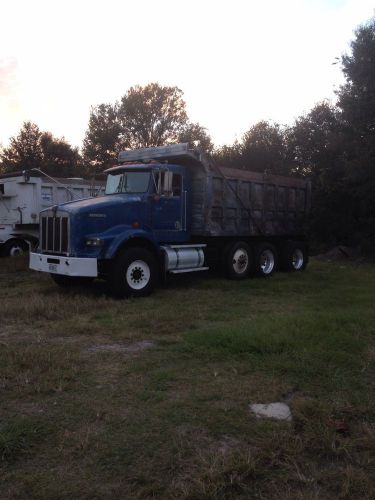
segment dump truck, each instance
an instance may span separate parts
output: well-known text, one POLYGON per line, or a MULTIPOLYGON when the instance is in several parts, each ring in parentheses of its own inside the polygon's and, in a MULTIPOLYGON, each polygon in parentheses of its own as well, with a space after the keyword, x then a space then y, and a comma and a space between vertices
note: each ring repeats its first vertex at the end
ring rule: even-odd
POLYGON ((77 199, 96 196, 104 192, 104 182, 95 182, 78 178, 53 178, 36 169, 32 171, 14 172, 0 175, 0 256, 14 256, 28 251, 30 247, 36 247, 39 241, 39 215, 42 210, 54 205, 77 199))
POLYGON ((150 293, 159 279, 164 279, 167 275, 206 271, 210 268, 218 268, 230 279, 239 280, 254 276, 270 276, 278 269, 289 271, 302 271, 308 263, 308 250, 305 227, 310 205, 310 184, 306 180, 220 166, 209 156, 185 143, 165 146, 124 151, 119 154, 118 165, 106 170, 107 179, 104 197, 58 204, 40 213, 40 245, 38 251, 30 254, 30 269, 49 273, 57 284, 65 287, 99 278, 106 280, 112 293, 118 296, 142 296, 150 293))

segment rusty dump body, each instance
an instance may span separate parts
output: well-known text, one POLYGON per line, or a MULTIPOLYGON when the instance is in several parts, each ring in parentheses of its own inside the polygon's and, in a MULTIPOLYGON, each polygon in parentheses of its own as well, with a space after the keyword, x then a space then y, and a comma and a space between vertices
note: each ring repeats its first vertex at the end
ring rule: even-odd
POLYGON ((191 237, 253 237, 257 236, 294 237, 303 237, 305 230, 305 222, 310 209, 311 191, 311 183, 303 179, 251 171, 251 164, 248 170, 233 169, 218 165, 211 157, 198 150, 190 149, 187 143, 168 146, 138 150, 143 152, 126 152, 123 159, 132 160, 132 155, 136 159, 156 159, 185 166, 189 170, 191 177, 191 237))
POLYGON ((199 236, 291 236, 291 237, 304 235, 306 217, 310 209, 311 190, 309 182, 296 178, 258 173, 247 170, 242 170, 216 166, 211 161, 208 168, 201 169, 193 168, 192 174, 192 236, 199 236))
POLYGON ((170 164, 184 165, 190 173, 191 179, 190 197, 191 201, 191 237, 253 237, 258 236, 303 237, 305 230, 305 222, 310 209, 311 191, 311 183, 303 179, 251 171, 251 164, 248 170, 233 169, 217 165, 213 158, 199 150, 191 149, 187 143, 182 143, 161 147, 147 148, 120 153, 118 161, 147 160, 165 161, 170 164))

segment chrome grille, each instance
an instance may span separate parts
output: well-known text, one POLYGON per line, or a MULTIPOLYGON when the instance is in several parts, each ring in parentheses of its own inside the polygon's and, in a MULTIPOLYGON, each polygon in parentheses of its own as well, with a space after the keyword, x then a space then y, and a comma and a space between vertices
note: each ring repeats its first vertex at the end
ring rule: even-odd
POLYGON ((65 215, 53 215, 49 213, 41 217, 40 233, 41 251, 47 253, 68 254, 69 250, 69 218, 65 215))

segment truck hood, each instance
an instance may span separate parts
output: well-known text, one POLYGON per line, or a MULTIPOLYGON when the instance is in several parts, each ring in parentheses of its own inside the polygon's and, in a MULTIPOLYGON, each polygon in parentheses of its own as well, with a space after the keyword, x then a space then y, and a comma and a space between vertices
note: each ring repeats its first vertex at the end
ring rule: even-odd
POLYGON ((140 195, 119 194, 114 195, 108 195, 95 198, 91 198, 68 202, 58 206, 58 209, 69 213, 70 214, 87 214, 106 213, 108 209, 110 211, 118 209, 121 206, 131 204, 136 204, 143 201, 140 195))
POLYGON ((96 198, 84 199, 59 205, 58 211, 67 212, 70 217, 70 224, 72 248, 76 249, 83 245, 87 235, 101 235, 110 231, 116 231, 116 227, 123 227, 130 226, 136 222, 141 227, 149 224, 150 213, 148 207, 147 198, 147 194, 141 195, 117 194, 115 195, 108 195, 96 198))

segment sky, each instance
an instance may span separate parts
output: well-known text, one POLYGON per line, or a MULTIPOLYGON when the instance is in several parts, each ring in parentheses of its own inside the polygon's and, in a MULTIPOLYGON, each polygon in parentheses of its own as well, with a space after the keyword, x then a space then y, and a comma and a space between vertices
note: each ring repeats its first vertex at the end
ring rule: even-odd
POLYGON ((355 28, 375 15, 374 0, 78 0, 0 0, 0 144, 7 146, 10 137, 17 134, 24 121, 31 120, 42 130, 64 138, 74 146, 80 147, 87 129, 91 106, 118 101, 132 85, 158 82, 162 85, 178 86, 183 92, 190 120, 206 127, 216 145, 230 144, 261 119, 288 125, 323 99, 335 99, 334 91, 343 83, 343 76, 336 58, 349 51, 355 28))

